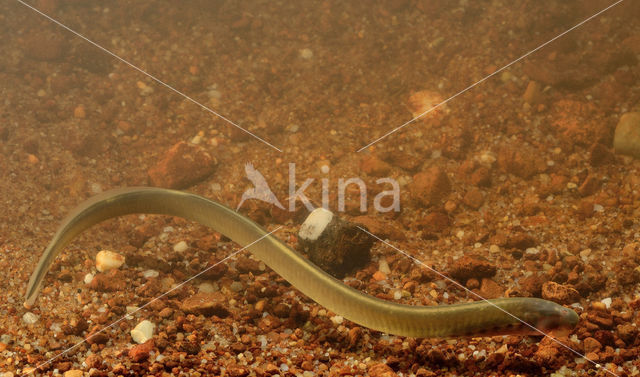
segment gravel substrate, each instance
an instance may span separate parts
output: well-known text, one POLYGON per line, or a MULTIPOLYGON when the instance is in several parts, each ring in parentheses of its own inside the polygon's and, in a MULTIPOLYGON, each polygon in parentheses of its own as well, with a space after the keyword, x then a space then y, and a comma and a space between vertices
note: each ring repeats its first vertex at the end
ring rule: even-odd
MULTIPOLYGON (((205 110, 13 0, 0 2, 0 272, 0 377, 20 376, 29 373, 70 377, 130 375, 313 376, 583 375, 638 376, 640 361, 640 162, 632 156, 640 152, 640 1, 627 0, 363 151, 355 151, 610 5, 608 1, 502 1, 394 0, 371 2, 154 1, 32 0, 31 5, 277 147, 281 152, 205 110), (575 330, 557 339, 593 363, 546 337, 504 336, 451 339, 416 339, 391 336, 360 327, 312 302, 263 264, 244 252, 218 264, 238 247, 205 227, 178 218, 136 214, 105 222, 83 233, 55 260, 35 307, 28 310, 21 306, 28 278, 60 221, 81 201, 112 187, 152 185, 185 189, 236 208, 256 180, 246 178, 252 169, 261 173, 281 206, 250 199, 243 202, 239 210, 259 223, 293 247, 307 210, 303 202, 291 200, 290 179, 295 179, 295 191, 312 178, 304 193, 315 206, 325 202, 336 215, 360 225, 485 298, 516 296, 542 297, 572 307, 581 317, 575 330), (342 211, 339 179, 359 178, 366 187, 365 211, 357 184, 348 185, 342 211), (155 298, 211 265, 205 274, 159 299, 155 298), (391 181, 398 182, 398 212, 390 194, 391 181)), ((378 241, 366 266, 345 274, 344 283, 380 298, 416 305, 435 305, 471 301, 474 296, 378 241)))

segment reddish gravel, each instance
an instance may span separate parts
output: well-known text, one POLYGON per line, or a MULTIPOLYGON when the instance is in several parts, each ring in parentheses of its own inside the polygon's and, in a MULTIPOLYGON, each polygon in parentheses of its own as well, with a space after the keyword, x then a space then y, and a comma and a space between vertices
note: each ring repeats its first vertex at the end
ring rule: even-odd
MULTIPOLYGON (((581 375, 632 376, 639 373, 640 250, 639 243, 640 161, 613 151, 615 128, 623 114, 640 111, 640 2, 627 0, 365 150, 356 151, 441 101, 497 70, 611 4, 606 1, 434 1, 318 2, 192 1, 177 6, 171 1, 131 2, 32 0, 31 4, 282 150, 277 151, 14 1, 0 2, 0 268, 6 277, 0 281, 0 377, 18 376, 31 372, 65 377, 126 375, 315 376, 581 375), (339 179, 360 178, 367 192, 347 184, 343 217, 362 223, 400 249, 485 297, 543 297, 573 307, 581 318, 575 330, 557 340, 594 362, 589 362, 549 338, 518 336, 447 339, 416 339, 391 336, 362 328, 312 302, 259 261, 241 253, 159 299, 152 299, 238 250, 227 238, 183 219, 160 216, 129 216, 108 221, 82 234, 54 262, 36 306, 28 312, 22 305, 26 281, 61 219, 79 202, 109 188, 146 185, 183 188, 236 208, 250 183, 244 174, 247 162, 262 174, 285 211, 254 199, 244 202, 240 211, 271 230, 283 226, 275 235, 296 248, 298 228, 307 212, 302 203, 288 200, 308 179, 314 179, 303 192, 313 202, 339 209, 339 179), (121 269, 97 274, 94 255, 101 249, 113 250, 127 258, 121 269), (376 212, 375 198, 393 188, 385 177, 398 182, 400 212, 376 212), (151 341, 135 344, 129 332, 145 318, 156 325, 151 341), (360 196, 366 194, 367 211, 360 212, 360 196), (289 178, 295 176, 295 188, 290 192, 289 178)), ((474 299, 469 293, 379 242, 374 244, 371 262, 345 276, 344 283, 380 298, 416 305, 450 304, 474 299)), ((377 204, 390 207, 390 195, 377 204)))

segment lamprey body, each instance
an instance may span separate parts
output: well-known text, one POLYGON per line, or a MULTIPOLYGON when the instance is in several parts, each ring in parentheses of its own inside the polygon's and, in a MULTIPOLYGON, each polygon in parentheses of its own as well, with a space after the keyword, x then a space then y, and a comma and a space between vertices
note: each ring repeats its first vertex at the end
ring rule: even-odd
POLYGON ((520 333, 540 335, 537 331, 519 321, 518 318, 542 331, 573 328, 579 319, 574 311, 549 301, 535 298, 508 298, 451 305, 427 306, 411 306, 378 299, 351 288, 322 270, 248 218, 220 204, 197 195, 168 189, 142 187, 111 190, 94 197, 83 203, 66 218, 47 247, 29 281, 24 305, 28 308, 33 306, 45 276, 57 254, 75 237, 86 229, 104 220, 123 215, 137 213, 160 214, 182 217, 210 227, 243 246, 249 245, 247 249, 304 294, 328 309, 359 325, 390 334, 415 337, 441 337, 520 333), (260 241, 250 244, 263 237, 260 241))

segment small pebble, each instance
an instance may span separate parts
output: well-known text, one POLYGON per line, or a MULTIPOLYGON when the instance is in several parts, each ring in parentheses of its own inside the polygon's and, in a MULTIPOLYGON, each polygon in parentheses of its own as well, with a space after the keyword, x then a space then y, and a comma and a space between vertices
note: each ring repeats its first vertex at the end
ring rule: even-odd
POLYGON ((312 241, 316 240, 320 236, 327 226, 331 221, 333 217, 333 213, 330 211, 323 208, 317 208, 311 212, 301 226, 298 234, 301 239, 312 241))
POLYGON ((36 156, 32 154, 28 154, 27 157, 29 163, 33 165, 37 164, 39 161, 40 160, 36 156))
POLYGON ((628 155, 638 158, 640 157, 640 112, 630 112, 621 116, 615 130, 613 144, 616 153, 628 155))
POLYGON ((63 376, 66 377, 82 377, 83 375, 83 371, 81 370, 77 370, 73 369, 65 372, 64 372, 63 376))
POLYGON ((91 273, 87 273, 84 277, 84 280, 83 280, 85 284, 90 284, 92 281, 94 277, 95 276, 91 273))
POLYGON ((203 283, 198 286, 198 290, 199 292, 208 293, 212 293, 216 291, 217 290, 215 286, 212 284, 208 282, 204 282, 206 283, 203 283))
POLYGON ((145 270, 143 273, 143 277, 147 278, 147 279, 159 277, 159 273, 157 270, 149 269, 150 270, 145 270))
POLYGON ((183 252, 187 250, 188 248, 188 244, 184 241, 180 241, 173 246, 173 250, 176 252, 183 252))
POLYGON ((391 273, 391 271, 386 259, 382 258, 381 258, 379 262, 379 271, 380 271, 387 275, 391 273))
POLYGON ((612 303, 612 299, 609 297, 601 300, 601 304, 602 302, 608 310, 609 309, 612 303))
POLYGON ((332 317, 331 316, 331 320, 335 325, 339 325, 343 323, 344 319, 342 316, 337 315, 332 317))
POLYGON ((376 271, 373 275, 373 279, 376 281, 382 281, 386 279, 386 274, 381 271, 376 271))
POLYGON ((23 316, 23 321, 27 324, 33 324, 37 322, 39 318, 40 317, 31 312, 26 312, 23 316))
POLYGON ((132 329, 130 333, 132 338, 136 343, 141 344, 152 338, 155 326, 156 325, 147 320, 144 320, 137 325, 132 329))
POLYGON ((119 254, 112 251, 106 250, 101 250, 96 256, 96 267, 98 271, 103 272, 118 268, 123 265, 125 261, 125 257, 119 254))
POLYGON ((83 105, 78 105, 74 110, 74 116, 75 118, 79 118, 81 119, 86 117, 86 113, 85 109, 83 105))
POLYGON ((312 58, 313 57, 313 53, 311 49, 307 48, 306 48, 299 50, 300 56, 300 57, 306 60, 308 60, 312 58))

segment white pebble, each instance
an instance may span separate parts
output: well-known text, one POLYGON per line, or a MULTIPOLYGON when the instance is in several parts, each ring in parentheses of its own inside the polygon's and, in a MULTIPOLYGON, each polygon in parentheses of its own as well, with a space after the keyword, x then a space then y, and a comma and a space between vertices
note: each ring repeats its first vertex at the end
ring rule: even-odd
POLYGON ((151 269, 147 270, 146 269, 143 273, 143 276, 148 279, 151 278, 155 278, 159 276, 159 272, 155 270, 151 269))
POLYGON ((25 323, 28 324, 33 324, 37 322, 39 318, 40 317, 31 312, 26 312, 23 316, 22 318, 25 323))
POLYGON ((94 277, 95 276, 91 273, 87 273, 84 277, 84 280, 83 280, 85 284, 90 284, 92 281, 94 277))
POLYGON ((98 271, 103 272, 118 268, 123 265, 125 261, 125 257, 119 254, 112 251, 106 250, 101 250, 96 256, 96 267, 98 271))
POLYGON ((308 60, 312 58, 313 57, 313 53, 311 49, 307 48, 306 48, 299 50, 300 56, 300 57, 306 60, 308 60))
POLYGON ((314 241, 320 236, 327 226, 331 221, 333 217, 333 213, 330 211, 320 207, 312 211, 301 226, 298 234, 300 238, 305 240, 314 241))
POLYGON ((141 344, 152 338, 155 326, 156 325, 147 320, 144 320, 137 325, 132 329, 130 333, 132 338, 136 343, 141 344))
POLYGON ((173 246, 173 250, 176 252, 183 252, 187 250, 188 248, 188 244, 184 241, 180 241, 173 246))
POLYGON ((400 290, 396 290, 394 293, 394 299, 397 300, 401 299, 402 297, 402 292, 400 290))
POLYGON ((341 316, 338 315, 331 317, 331 321, 336 325, 339 325, 343 323, 344 318, 341 316))
POLYGON ((216 287, 212 284, 208 282, 203 282, 205 283, 201 283, 198 287, 198 291, 204 293, 212 293, 216 291, 217 290, 216 287))
POLYGON ((612 301, 613 300, 609 297, 601 300, 601 304, 602 302, 606 307, 608 309, 610 308, 612 301))
POLYGON ((385 258, 381 258, 379 261, 379 271, 383 272, 384 274, 389 275, 391 272, 390 268, 385 258))

